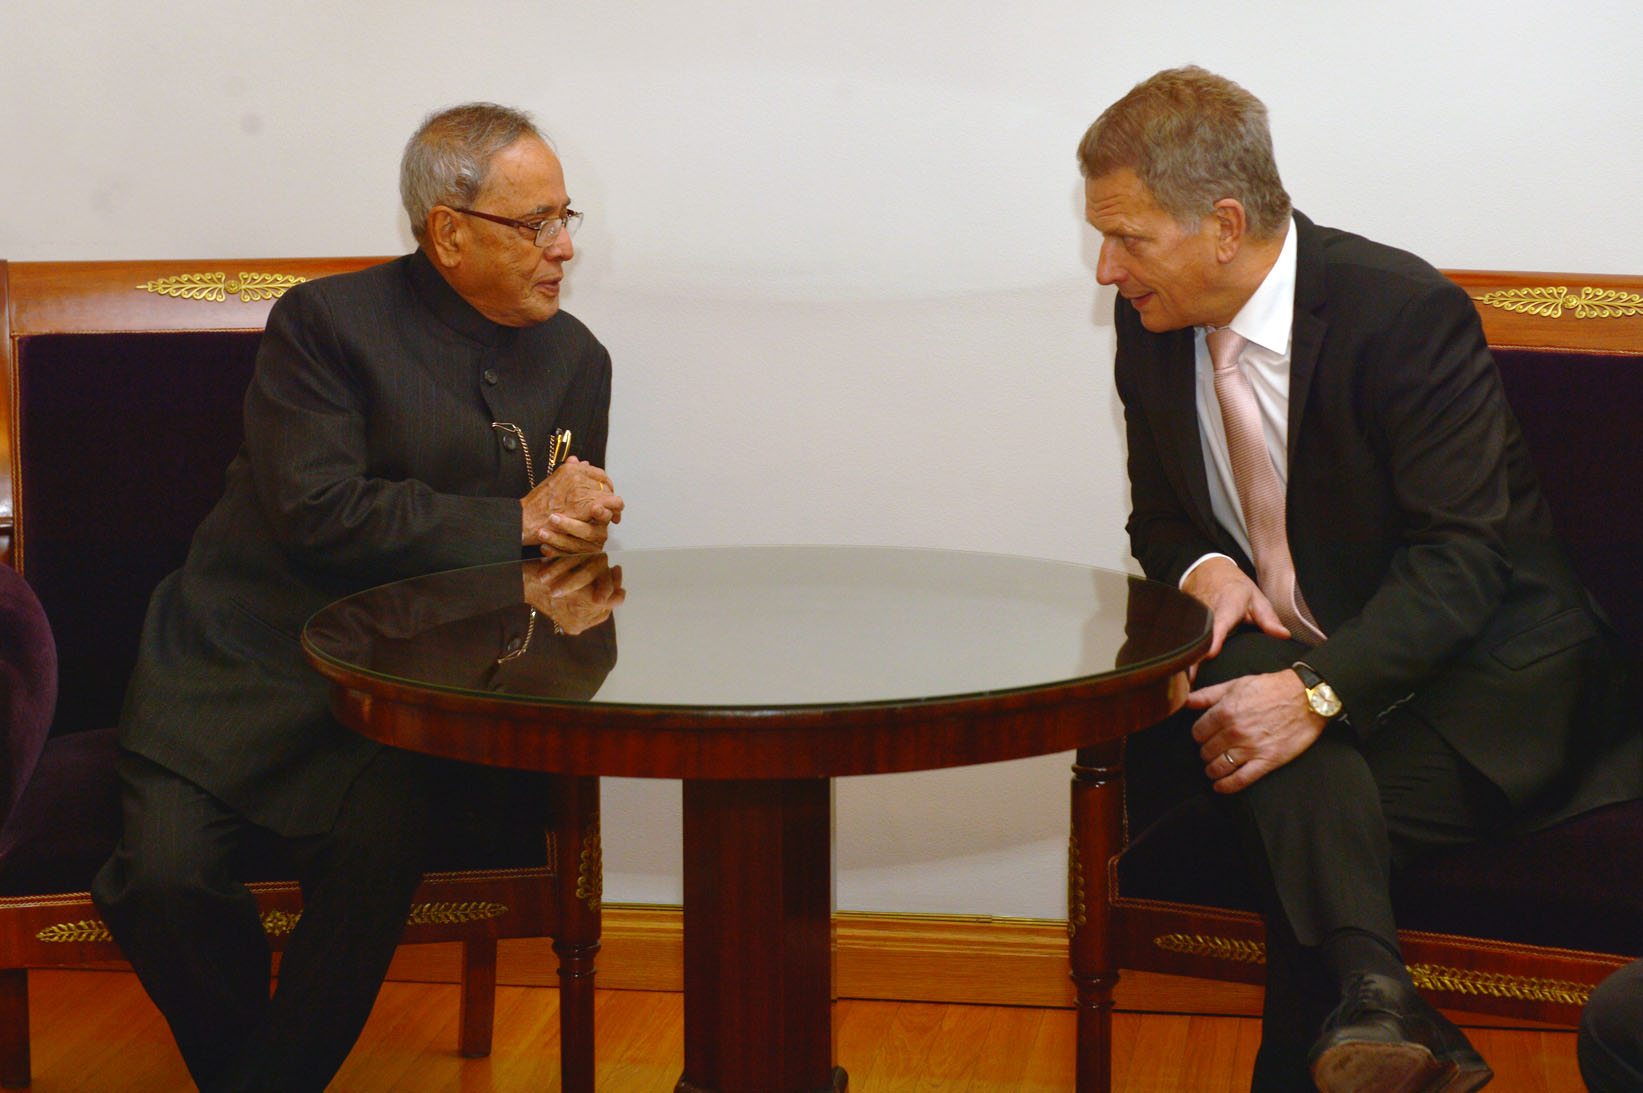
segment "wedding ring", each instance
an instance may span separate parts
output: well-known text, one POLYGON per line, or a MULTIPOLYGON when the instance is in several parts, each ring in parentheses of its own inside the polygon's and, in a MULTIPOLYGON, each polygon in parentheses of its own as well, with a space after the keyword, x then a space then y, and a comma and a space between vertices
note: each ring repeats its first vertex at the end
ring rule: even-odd
POLYGON ((1232 769, 1237 769, 1240 765, 1238 762, 1234 761, 1229 751, 1223 753, 1223 758, 1232 769))

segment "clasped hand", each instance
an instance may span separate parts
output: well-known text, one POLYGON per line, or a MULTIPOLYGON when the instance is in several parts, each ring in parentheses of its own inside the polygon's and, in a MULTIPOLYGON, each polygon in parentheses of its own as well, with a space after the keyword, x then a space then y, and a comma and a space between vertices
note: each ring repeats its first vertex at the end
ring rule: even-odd
POLYGON ((544 554, 582 554, 603 550, 610 524, 619 523, 624 506, 622 498, 615 493, 609 477, 604 470, 572 456, 547 479, 537 485, 521 500, 523 525, 522 544, 539 544, 544 554))
POLYGON ((601 554, 562 555, 523 566, 523 594, 525 602, 550 619, 564 634, 577 635, 604 622, 616 606, 625 600, 625 591, 621 586, 621 566, 610 567, 608 556, 601 554))
MULTIPOLYGON (((1328 721, 1308 708, 1300 677, 1288 668, 1274 673, 1244 676, 1190 692, 1185 706, 1205 711, 1194 724, 1193 733, 1206 773, 1218 793, 1235 793, 1297 757, 1316 741, 1328 721)), ((1257 585, 1228 558, 1210 558, 1193 570, 1181 586, 1213 612, 1212 639, 1205 660, 1218 655, 1228 634, 1239 625, 1251 623, 1275 638, 1288 639, 1291 635, 1257 585)))

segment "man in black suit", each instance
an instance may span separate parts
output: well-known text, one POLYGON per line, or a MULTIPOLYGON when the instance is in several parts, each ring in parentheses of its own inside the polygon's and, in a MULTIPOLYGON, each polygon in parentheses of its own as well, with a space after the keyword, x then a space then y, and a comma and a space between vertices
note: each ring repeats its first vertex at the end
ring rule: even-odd
POLYGON ((395 578, 546 552, 598 552, 623 506, 603 469, 610 388, 610 357, 590 332, 558 306, 575 220, 559 160, 526 114, 482 102, 433 114, 405 146, 401 192, 419 250, 395 262, 294 287, 273 307, 245 402, 245 443, 228 470, 224 496, 197 531, 184 567, 161 583, 152 599, 120 728, 124 831, 92 892, 109 926, 169 1024, 201 1090, 321 1091, 343 1061, 367 1018, 406 918, 438 800, 461 775, 456 767, 368 742, 329 716, 326 683, 303 662, 298 633, 309 614, 339 596, 395 578), (269 951, 255 903, 234 868, 249 844, 276 840, 296 863, 305 901, 271 1000, 269 951))
POLYGON ((1313 223, 1292 210, 1276 170, 1264 105, 1237 84, 1194 67, 1163 72, 1137 86, 1092 124, 1079 149, 1090 223, 1102 236, 1097 279, 1118 289, 1116 381, 1126 412, 1132 550, 1149 577, 1178 584, 1212 609, 1214 637, 1185 712, 1130 741, 1131 825, 1210 787, 1238 833, 1265 904, 1269 971, 1256 1090, 1476 1090, 1492 1073, 1461 1033, 1418 997, 1401 958, 1389 895, 1390 871, 1425 853, 1517 827, 1540 825, 1636 793, 1635 778, 1598 762, 1616 742, 1614 649, 1560 550, 1470 299, 1415 256, 1313 223))

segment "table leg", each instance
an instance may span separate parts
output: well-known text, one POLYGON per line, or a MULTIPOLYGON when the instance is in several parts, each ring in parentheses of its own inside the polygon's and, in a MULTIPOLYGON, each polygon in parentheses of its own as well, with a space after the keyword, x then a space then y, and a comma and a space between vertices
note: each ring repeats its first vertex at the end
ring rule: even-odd
POLYGON ((563 1093, 593 1093, 595 1086, 595 959, 600 949, 602 898, 602 854, 599 822, 600 780, 593 776, 565 777, 559 780, 559 808, 576 822, 557 824, 558 836, 552 843, 557 873, 554 898, 558 901, 558 925, 552 946, 559 958, 561 1082, 563 1093))
POLYGON ((675 1093, 832 1093, 846 1089, 845 1073, 832 1065, 831 1000, 831 782, 826 779, 792 780, 686 780, 683 790, 684 892, 685 1068, 675 1093))
POLYGON ((1073 769, 1069 885, 1069 934, 1071 975, 1076 987, 1076 1093, 1110 1093, 1111 1067, 1113 988, 1117 981, 1108 913, 1107 863, 1118 850, 1122 834, 1122 740, 1079 749, 1073 769))

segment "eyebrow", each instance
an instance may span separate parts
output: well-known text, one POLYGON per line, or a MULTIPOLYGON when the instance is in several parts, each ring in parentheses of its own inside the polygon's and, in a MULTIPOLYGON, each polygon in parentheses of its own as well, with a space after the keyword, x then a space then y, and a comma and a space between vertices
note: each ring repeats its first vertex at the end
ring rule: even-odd
MULTIPOLYGON (((540 216, 556 215, 556 207, 552 205, 540 205, 522 215, 519 219, 540 216)), ((574 203, 573 199, 567 197, 562 207, 564 211, 572 208, 574 203)))
POLYGON ((1117 223, 1106 229, 1097 229, 1105 236, 1116 236, 1139 239, 1147 237, 1147 233, 1135 222, 1119 218, 1117 223))

